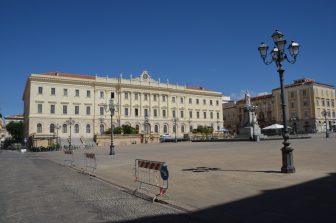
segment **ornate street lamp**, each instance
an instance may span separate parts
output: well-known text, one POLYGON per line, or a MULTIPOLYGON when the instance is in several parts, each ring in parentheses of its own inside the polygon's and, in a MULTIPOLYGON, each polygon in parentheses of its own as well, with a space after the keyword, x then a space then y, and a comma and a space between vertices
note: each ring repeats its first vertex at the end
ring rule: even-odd
POLYGON ((145 143, 148 143, 147 134, 148 134, 149 120, 148 114, 146 114, 144 118, 144 127, 145 139, 145 143))
POLYGON ((178 118, 174 117, 172 121, 173 121, 174 125, 174 126, 175 132, 174 130, 175 134, 175 143, 177 143, 177 126, 178 118))
POLYGON ((57 147, 59 144, 59 136, 58 132, 61 127, 62 126, 57 123, 55 126, 56 132, 56 141, 57 147))
POLYGON ((110 147, 110 151, 109 155, 115 155, 115 151, 113 139, 113 117, 115 113, 117 105, 115 104, 113 99, 111 98, 108 105, 106 103, 102 104, 99 104, 99 105, 104 107, 104 109, 106 112, 110 112, 111 122, 111 132, 110 147))
POLYGON ((327 112, 325 108, 322 112, 322 116, 326 117, 325 118, 325 124, 326 134, 326 138, 329 138, 329 135, 327 121, 327 114, 329 117, 329 113, 328 110, 327 112))
POLYGON ((69 140, 70 138, 69 143, 69 149, 71 149, 71 141, 72 143, 71 138, 71 126, 75 124, 75 121, 70 117, 67 121, 66 119, 66 124, 70 126, 70 135, 69 140))
POLYGON ((99 127, 100 135, 103 135, 104 132, 103 132, 101 127, 104 123, 104 119, 105 118, 101 117, 99 119, 100 126, 99 127))
POLYGON ((272 64, 270 63, 275 62, 280 79, 281 93, 282 110, 283 118, 283 122, 284 126, 283 133, 284 142, 283 143, 284 147, 282 149, 282 164, 281 173, 295 173, 295 168, 293 164, 293 150, 290 146, 289 138, 287 121, 286 112, 285 108, 286 108, 284 92, 284 84, 283 86, 284 78, 284 70, 281 63, 285 60, 292 64, 296 62, 297 57, 299 53, 299 44, 293 41, 291 43, 288 48, 288 50, 292 58, 293 59, 289 59, 285 51, 286 40, 284 39, 284 35, 280 31, 276 30, 272 36, 275 46, 271 52, 272 61, 266 61, 267 53, 269 47, 263 41, 258 48, 261 58, 266 65, 272 64))

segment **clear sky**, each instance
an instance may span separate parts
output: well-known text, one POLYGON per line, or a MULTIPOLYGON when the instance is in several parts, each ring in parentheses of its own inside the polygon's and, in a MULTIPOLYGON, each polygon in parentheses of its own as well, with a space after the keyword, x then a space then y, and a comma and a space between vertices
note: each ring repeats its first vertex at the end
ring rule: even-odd
POLYGON ((163 0, 59 0, 49 1, 21 0, 0 0, 0 112, 4 115, 23 113, 22 96, 26 79, 32 73, 41 73, 55 71, 70 73, 117 77, 121 72, 124 77, 139 75, 146 68, 155 80, 159 78, 174 83, 201 86, 224 93, 238 98, 242 90, 248 89, 255 94, 262 92, 270 92, 272 88, 279 86, 279 79, 274 65, 265 66, 260 59, 257 48, 261 41, 265 41, 271 48, 273 44, 270 36, 276 28, 283 32, 287 41, 295 40, 301 44, 301 50, 297 63, 293 65, 285 63, 285 80, 287 84, 293 80, 304 77, 309 77, 317 81, 335 85, 336 41, 336 1, 330 0, 297 0, 265 1, 253 0, 218 1, 206 0, 201 1, 163 0))

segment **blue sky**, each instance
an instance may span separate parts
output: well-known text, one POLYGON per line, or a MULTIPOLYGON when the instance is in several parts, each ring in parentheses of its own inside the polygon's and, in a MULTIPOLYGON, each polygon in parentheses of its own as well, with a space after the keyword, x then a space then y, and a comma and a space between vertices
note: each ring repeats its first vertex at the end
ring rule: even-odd
POLYGON ((285 63, 285 80, 287 84, 293 80, 304 77, 309 77, 321 82, 335 85, 336 19, 336 1, 329 0, 307 1, 260 1, 216 1, 206 0, 202 1, 144 0, 112 0, 108 1, 78 0, 30 1, 0 0, 0 112, 5 115, 23 113, 22 94, 26 79, 32 73, 42 73, 52 71, 80 74, 118 76, 121 72, 124 77, 139 75, 143 69, 147 69, 154 79, 168 80, 173 83, 202 86, 237 97, 243 89, 248 89, 255 94, 262 92, 269 92, 280 84, 275 65, 265 66, 260 59, 257 48, 262 40, 272 46, 271 34, 277 29, 283 32, 287 40, 295 40, 301 44, 301 50, 297 63, 293 65, 285 63))

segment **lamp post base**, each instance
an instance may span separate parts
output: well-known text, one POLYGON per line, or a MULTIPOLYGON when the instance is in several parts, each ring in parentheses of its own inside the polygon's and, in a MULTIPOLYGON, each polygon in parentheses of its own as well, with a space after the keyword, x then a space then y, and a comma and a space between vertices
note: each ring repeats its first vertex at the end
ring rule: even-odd
POLYGON ((110 145, 110 151, 109 155, 115 155, 115 152, 114 145, 110 145))
POLYGON ((281 169, 281 172, 284 173, 295 173, 295 167, 293 165, 293 149, 290 147, 284 147, 280 150, 282 150, 282 159, 283 165, 281 169))

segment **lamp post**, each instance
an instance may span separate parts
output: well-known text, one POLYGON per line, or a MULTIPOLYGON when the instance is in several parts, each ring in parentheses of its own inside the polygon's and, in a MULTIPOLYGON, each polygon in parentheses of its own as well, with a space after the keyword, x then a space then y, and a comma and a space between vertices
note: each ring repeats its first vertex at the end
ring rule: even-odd
POLYGON ((105 111, 108 112, 110 112, 111 122, 111 131, 110 146, 110 150, 109 155, 115 155, 115 149, 113 139, 113 117, 115 113, 116 109, 116 105, 117 106, 114 102, 113 98, 110 98, 108 106, 106 103, 102 104, 99 105, 102 106, 103 106, 105 111))
POLYGON ((61 127, 62 126, 57 123, 55 126, 56 132, 56 142, 57 150, 59 147, 59 136, 58 132, 61 127))
POLYGON ((269 61, 266 61, 267 53, 269 47, 263 41, 258 48, 262 59, 265 64, 268 65, 275 61, 280 80, 281 94, 281 103, 283 118, 284 129, 283 130, 283 137, 284 141, 283 143, 284 147, 282 149, 282 164, 281 173, 295 173, 295 168, 293 162, 293 150, 290 146, 288 130, 286 112, 286 108, 284 92, 284 84, 283 86, 284 78, 284 70, 281 63, 285 60, 292 64, 296 62, 297 57, 299 53, 299 44, 293 41, 289 44, 288 50, 290 54, 293 59, 289 59, 285 51, 286 40, 283 38, 284 36, 280 31, 276 30, 272 36, 275 46, 270 54, 273 60, 269 61))
POLYGON ((175 141, 173 142, 177 143, 177 126, 178 118, 174 117, 173 120, 174 126, 175 132, 174 130, 175 134, 175 141))
POLYGON ((297 133, 297 126, 295 122, 296 120, 297 122, 297 117, 292 117, 289 119, 291 122, 291 123, 293 130, 293 134, 296 135, 297 133))
POLYGON ((66 124, 70 126, 70 137, 69 140, 70 138, 69 145, 69 149, 71 149, 71 126, 75 124, 75 121, 70 117, 67 121, 66 119, 66 124))
POLYGON ((329 111, 328 113, 325 109, 322 111, 322 114, 325 118, 325 122, 326 134, 326 138, 329 138, 329 135, 327 121, 327 115, 329 115, 329 111))
POLYGON ((145 143, 149 143, 148 142, 147 136, 148 132, 149 118, 147 114, 146 114, 144 118, 144 128, 145 132, 144 130, 145 136, 145 143))

